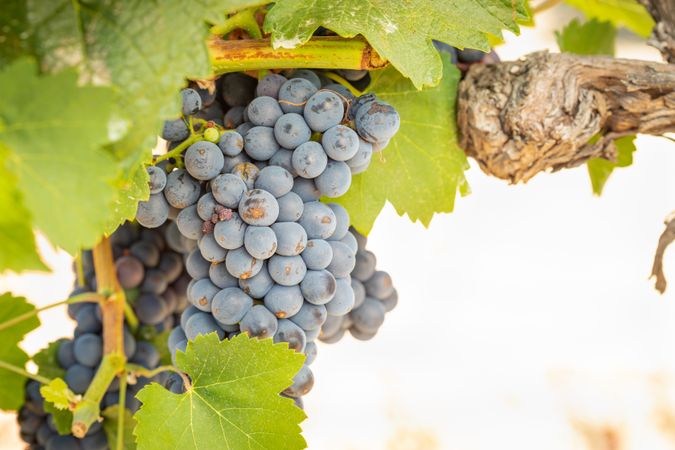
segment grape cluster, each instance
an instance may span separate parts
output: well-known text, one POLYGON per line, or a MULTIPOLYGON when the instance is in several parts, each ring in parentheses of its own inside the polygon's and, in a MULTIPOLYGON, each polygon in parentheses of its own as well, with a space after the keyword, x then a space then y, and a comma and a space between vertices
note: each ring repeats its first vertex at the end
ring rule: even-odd
MULTIPOLYGON (((176 319, 187 304, 186 288, 189 281, 184 269, 182 252, 189 251, 190 247, 184 247, 185 241, 172 227, 150 230, 131 224, 124 224, 111 236, 111 240, 118 278, 132 305, 141 325, 137 339, 125 325, 124 332, 124 350, 129 362, 152 370, 160 364, 160 353, 150 341, 140 339, 172 328, 176 319)), ((65 371, 64 378, 69 388, 76 394, 84 394, 91 383, 103 356, 102 319, 99 305, 91 303, 76 303, 68 305, 68 314, 76 323, 73 339, 63 339, 59 342, 56 355, 57 364, 65 371)), ((44 411, 44 400, 39 391, 40 384, 30 380, 26 386, 26 401, 18 416, 22 437, 31 449, 60 450, 100 450, 109 449, 107 439, 100 423, 94 423, 84 438, 78 439, 72 435, 58 435, 52 416, 44 411)), ((77 285, 72 295, 95 290, 96 282, 91 252, 82 252, 82 285, 77 285)), ((154 379, 139 377, 136 383, 128 387, 125 396, 125 407, 134 412, 141 406, 134 394, 151 381, 165 382, 166 375, 161 374, 154 379)), ((116 379, 108 388, 100 406, 102 410, 119 402, 119 383, 116 379)))
POLYGON ((284 394, 297 399, 309 391, 314 383, 309 366, 316 356, 316 340, 327 317, 342 317, 353 309, 355 297, 350 274, 355 267, 358 244, 350 230, 349 213, 338 204, 320 202, 321 197, 334 199, 347 193, 354 175, 366 170, 374 153, 382 150, 399 128, 400 120, 395 108, 370 94, 355 98, 349 90, 324 78, 321 73, 302 69, 286 76, 272 72, 259 81, 238 72, 221 77, 215 95, 194 85, 182 91, 183 118, 166 122, 162 134, 172 148, 194 135, 194 123, 201 123, 200 139, 190 143, 176 161, 164 160, 149 168, 151 199, 139 204, 136 220, 145 227, 157 227, 172 219, 181 235, 196 246, 186 258, 186 269, 192 279, 187 290, 190 303, 168 341, 173 355, 198 335, 215 332, 222 340, 241 333, 288 343, 289 347, 307 355, 306 363, 284 394))
POLYGON ((325 343, 335 343, 342 339, 347 330, 357 340, 368 340, 374 337, 385 319, 385 314, 396 307, 398 300, 397 292, 388 273, 376 269, 376 258, 374 254, 366 249, 367 238, 359 234, 355 229, 350 230, 356 238, 358 245, 355 260, 355 265, 351 273, 351 284, 355 298, 354 306, 349 314, 341 316, 329 316, 322 326, 319 340, 325 343))

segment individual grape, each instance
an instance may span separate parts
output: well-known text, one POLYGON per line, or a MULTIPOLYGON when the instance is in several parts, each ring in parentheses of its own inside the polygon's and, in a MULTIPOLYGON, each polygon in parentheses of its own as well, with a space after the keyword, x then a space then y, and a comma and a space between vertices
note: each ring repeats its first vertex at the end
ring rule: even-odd
POLYGON ((299 353, 303 352, 307 343, 305 332, 299 327, 288 319, 278 319, 278 327, 274 337, 274 343, 284 342, 288 343, 289 348, 299 353))
POLYGON ((385 311, 388 312, 392 311, 397 305, 398 301, 398 294, 396 290, 394 289, 392 293, 387 297, 383 299, 380 299, 385 308, 385 311))
MULTIPOLYGON (((209 106, 203 108, 199 111, 192 117, 203 120, 206 122, 211 122, 216 125, 223 126, 223 121, 224 111, 219 103, 214 103, 209 106)), ((212 124, 207 124, 208 127, 212 124)))
POLYGON ((299 224, 295 222, 277 222, 271 226, 271 228, 275 234, 277 244, 276 253, 283 256, 293 256, 301 254, 307 245, 307 235, 303 227, 299 224))
POLYGON ((308 341, 306 344, 304 352, 306 356, 305 365, 311 365, 315 360, 317 356, 318 349, 316 343, 313 341, 308 341))
POLYGON ((299 177, 294 179, 294 186, 292 192, 296 193, 304 202, 311 202, 319 200, 321 198, 321 194, 317 188, 313 180, 299 177))
POLYGON ((247 114, 250 122, 257 126, 273 127, 278 119, 283 115, 283 113, 279 104, 275 98, 268 96, 259 96, 251 101, 247 108, 247 114))
POLYGON ((271 226, 277 219, 279 211, 279 207, 277 202, 273 195, 268 192, 259 189, 256 189, 245 192, 239 204, 239 213, 243 221, 250 225, 263 226, 271 226))
POLYGON ((294 376, 292 385, 283 391, 284 394, 290 397, 297 398, 305 395, 310 392, 314 384, 314 377, 311 371, 307 365, 303 365, 299 372, 294 376))
POLYGON ((365 140, 372 143, 383 143, 391 139, 396 133, 400 126, 400 117, 396 110, 389 104, 379 100, 376 100, 366 103, 361 106, 356 113, 355 120, 356 129, 359 135, 365 140))
POLYGON ((122 256, 115 261, 117 277, 122 288, 125 289, 132 289, 139 286, 142 282, 144 277, 145 271, 143 264, 139 260, 132 256, 122 256))
POLYGON ((362 79, 368 74, 368 70, 356 70, 340 69, 336 71, 336 72, 345 79, 349 81, 357 81, 362 79))
POLYGON ((102 324, 95 314, 96 304, 86 304, 77 312, 76 319, 78 332, 83 334, 86 333, 99 333, 102 328, 102 324))
POLYGON ((169 216, 169 205, 164 195, 160 194, 152 194, 147 201, 140 201, 138 204, 136 214, 136 220, 143 226, 147 228, 156 228, 165 223, 169 216))
POLYGON ((292 157, 293 151, 281 148, 272 156, 268 162, 270 166, 278 166, 283 168, 289 172, 293 177, 297 176, 295 170, 292 165, 292 157))
POLYGON ((159 270, 155 269, 150 270, 146 271, 145 277, 140 289, 143 292, 153 293, 157 294, 161 294, 166 290, 168 286, 168 282, 163 272, 159 270))
POLYGON ((294 149, 309 140, 311 136, 311 131, 304 118, 300 114, 294 113, 287 113, 279 118, 274 125, 274 135, 278 143, 283 147, 290 149, 294 149))
POLYGON ((223 121, 224 125, 226 129, 234 129, 240 125, 244 122, 243 117, 243 113, 245 108, 241 106, 236 106, 238 107, 233 107, 228 110, 224 116, 223 121))
POLYGON ((160 354, 152 343, 145 341, 138 341, 136 351, 133 356, 130 360, 132 363, 141 365, 147 368, 154 368, 158 366, 160 361, 160 354))
POLYGON ((163 129, 161 135, 162 138, 168 141, 182 141, 188 138, 190 132, 188 126, 182 118, 172 120, 168 120, 164 122, 163 129))
POLYGON ((269 227, 248 226, 245 232, 244 243, 247 252, 256 259, 264 260, 269 258, 277 251, 277 237, 274 231, 269 227))
POLYGON ((180 211, 175 221, 181 234, 186 237, 194 240, 199 239, 202 235, 203 220, 199 216, 197 212, 197 205, 192 205, 180 211))
POLYGON ((212 263, 218 263, 224 261, 228 251, 220 245, 216 240, 215 235, 215 229, 213 233, 205 234, 198 242, 199 249, 203 258, 212 263))
POLYGON ((339 241, 343 243, 349 247, 355 255, 358 250, 358 243, 356 239, 352 233, 351 232, 347 232, 344 237, 339 241))
POLYGON ((371 252, 366 249, 356 252, 355 265, 351 275, 355 278, 362 282, 368 281, 374 275, 376 264, 376 256, 371 252))
POLYGON ((323 341, 325 337, 334 335, 339 332, 342 328, 344 316, 333 316, 329 315, 324 323, 321 328, 319 339, 323 341))
POLYGON ((315 330, 320 328, 327 318, 327 311, 325 305, 314 305, 305 301, 298 312, 290 318, 290 319, 304 330, 315 330))
POLYGON ((224 158, 223 153, 218 146, 211 142, 205 141, 200 141, 191 145, 185 153, 184 160, 185 166, 189 174, 197 180, 210 180, 220 173, 224 165, 224 158))
POLYGON ((199 95, 202 101, 203 107, 208 107, 212 105, 216 101, 217 95, 217 90, 209 86, 201 87, 198 82, 190 82, 188 87, 196 91, 199 95))
POLYGON ((334 233, 337 223, 334 212, 326 205, 317 201, 305 202, 303 214, 298 222, 307 232, 308 239, 327 239, 334 233))
POLYGON ((185 330, 187 322, 191 316, 197 313, 201 312, 201 310, 200 310, 194 306, 190 305, 181 313, 180 324, 184 331, 185 330))
POLYGON ((243 137, 245 137, 249 130, 255 126, 251 123, 246 121, 245 122, 236 127, 235 130, 237 132, 243 137))
POLYGON ((202 108, 202 102, 201 98, 198 93, 194 89, 186 88, 181 91, 182 103, 182 111, 183 115, 190 115, 194 114, 202 108))
POLYGON ((215 240, 223 249, 234 250, 240 248, 244 243, 245 234, 247 227, 246 223, 243 222, 238 213, 232 213, 232 217, 228 220, 221 221, 216 224, 213 231, 213 236, 215 240))
POLYGON ((343 98, 344 101, 351 101, 355 100, 355 96, 346 87, 341 85, 337 83, 332 83, 327 85, 322 88, 324 90, 328 90, 332 91, 336 93, 343 98))
POLYGON ((135 353, 136 349, 136 341, 133 335, 129 331, 125 326, 123 333, 123 346, 125 355, 129 358, 135 353))
POLYGON ((198 181, 193 178, 183 169, 177 169, 168 174, 166 186, 164 190, 164 195, 168 203, 175 208, 182 209, 197 202, 200 196, 201 187, 198 181))
POLYGON ((394 291, 393 283, 389 273, 382 271, 375 271, 373 275, 367 280, 363 282, 368 296, 380 299, 388 298, 394 291))
POLYGON ((68 368, 76 363, 74 352, 74 345, 72 340, 64 340, 59 346, 57 352, 57 360, 59 364, 63 368, 68 368))
POLYGON ((307 242, 307 245, 301 255, 308 269, 315 270, 321 270, 327 268, 333 257, 333 252, 332 248, 328 242, 322 239, 312 239, 307 242))
POLYGON ((222 206, 216 200, 211 191, 201 196, 197 204, 197 213, 200 218, 204 221, 211 221, 216 210, 216 206, 222 206))
POLYGON ((238 249, 229 251, 226 260, 227 271, 232 275, 240 279, 245 279, 250 278, 259 273, 262 267, 263 261, 252 257, 243 247, 238 249))
POLYGON ((359 146, 357 151, 355 155, 351 158, 344 162, 350 167, 352 174, 357 174, 362 172, 367 169, 371 161, 373 152, 373 148, 372 144, 359 138, 359 146))
POLYGON ((220 323, 228 325, 234 325, 240 322, 253 305, 253 299, 240 289, 235 287, 231 287, 222 290, 217 293, 212 302, 212 313, 215 319, 220 323))
POLYGON ((105 450, 109 449, 106 435, 104 431, 98 431, 97 433, 91 434, 86 436, 80 440, 80 443, 82 450, 105 450))
POLYGON ((134 304, 134 310, 140 321, 145 324, 156 325, 162 322, 168 313, 163 299, 156 294, 146 293, 139 297, 134 304))
POLYGON ((355 265, 355 254, 347 245, 339 241, 328 241, 333 251, 333 257, 330 263, 326 269, 330 272, 337 278, 343 278, 349 276, 355 265))
MULTIPOLYGON (((178 343, 182 341, 187 339, 187 338, 182 327, 178 326, 179 327, 174 328, 169 335, 168 340, 168 347, 170 351, 174 351, 178 343)), ((196 312, 198 310, 195 308, 196 312)))
POLYGON ((75 358, 78 363, 88 367, 96 367, 100 362, 102 357, 103 345, 101 337, 98 334, 87 333, 81 335, 74 340, 74 354, 75 358))
POLYGON ((299 286, 284 286, 276 284, 270 289, 264 297, 264 303, 266 308, 270 311, 278 318, 288 318, 293 316, 299 312, 303 305, 304 300, 299 286))
POLYGON ((225 75, 221 79, 221 87, 222 97, 230 107, 239 106, 245 106, 253 100, 254 91, 258 82, 253 78, 241 73, 230 73, 225 75))
POLYGON ((348 190, 351 184, 352 176, 349 166, 345 163, 341 161, 335 161, 331 160, 328 163, 324 171, 314 180, 317 188, 323 196, 331 198, 336 198, 345 194, 348 190))
POLYGON ((273 128, 268 126, 253 126, 246 134, 244 138, 244 150, 248 156, 255 160, 262 161, 268 161, 280 147, 276 140, 275 140, 273 128))
POLYGON ((163 191, 167 181, 166 172, 162 169, 158 167, 154 166, 148 166, 146 169, 149 176, 148 186, 151 194, 157 194, 163 191))
POLYGON ((311 82, 317 89, 321 89, 321 80, 317 74, 314 71, 306 69, 296 69, 291 74, 291 78, 297 78, 304 79, 311 82))
POLYGON ((352 273, 351 281, 351 285, 354 295, 354 304, 353 309, 357 308, 361 306, 365 300, 366 296, 366 292, 362 282, 353 277, 352 273))
POLYGON ((242 152, 237 155, 233 157, 229 157, 225 158, 225 163, 223 169, 220 173, 232 173, 235 168, 240 165, 245 163, 249 163, 252 161, 245 152, 242 152))
POLYGON ((254 185, 256 189, 266 190, 276 198, 283 196, 290 192, 293 186, 293 176, 288 171, 281 167, 275 166, 269 166, 262 169, 259 173, 254 185))
POLYGON ((265 96, 271 97, 277 100, 279 91, 281 87, 287 80, 287 78, 279 74, 272 73, 267 75, 261 80, 258 83, 256 87, 256 94, 258 97, 265 96))
POLYGON ((301 217, 304 210, 304 204, 301 198, 295 192, 290 192, 285 195, 278 198, 277 199, 279 207, 279 214, 277 220, 279 222, 295 222, 301 217))
POLYGON ((297 113, 302 114, 306 102, 313 94, 317 92, 318 88, 311 82, 302 78, 293 78, 284 83, 279 90, 278 101, 282 109, 286 113, 297 113))
POLYGON ((188 292, 188 298, 193 305, 199 309, 206 312, 210 312, 213 298, 220 290, 217 286, 212 283, 209 278, 203 278, 195 282, 188 292))
POLYGON ((353 322, 353 327, 364 332, 376 332, 384 321, 386 311, 384 305, 379 301, 370 297, 366 297, 365 301, 359 308, 352 310, 350 315, 353 322))
POLYGON ((366 341, 371 339, 376 335, 377 331, 378 330, 372 331, 366 331, 358 329, 358 328, 353 327, 349 329, 350 334, 357 340, 366 341))
POLYGON ((234 131, 225 131, 220 137, 218 142, 218 146, 224 155, 227 156, 232 157, 236 156, 242 152, 244 145, 244 139, 238 132, 234 131))
POLYGON ((191 278, 196 279, 206 278, 208 276, 211 263, 204 259, 201 255, 199 249, 195 249, 189 253, 185 261, 185 267, 187 271, 191 278))
POLYGON ((289 256, 273 255, 268 261, 267 267, 271 277, 277 283, 284 286, 291 286, 299 284, 305 276, 306 272, 306 267, 303 259, 299 256, 289 256))
POLYGON ((336 289, 333 298, 325 304, 326 308, 328 314, 334 316, 342 316, 350 312, 353 308, 355 304, 355 293, 351 286, 351 281, 347 278, 338 278, 336 281, 336 289))
POLYGON ((276 317, 263 305, 253 305, 242 319, 240 323, 241 331, 246 333, 251 337, 265 338, 272 337, 277 331, 278 325, 276 317))
POLYGON ((267 269, 266 263, 263 263, 263 266, 258 274, 247 279, 238 280, 238 285, 245 293, 254 298, 259 299, 263 298, 275 284, 267 269))
POLYGON ((457 51, 457 59, 461 62, 470 64, 473 63, 481 62, 486 55, 483 51, 467 48, 465 48, 457 51))
POLYGON ((237 165, 232 169, 231 173, 234 175, 239 177, 245 184, 248 190, 254 189, 254 185, 257 178, 259 174, 260 170, 255 164, 248 162, 250 163, 242 163, 237 165))
POLYGON ((139 240, 131 245, 129 249, 130 254, 136 258, 146 267, 150 268, 155 267, 159 264, 160 258, 160 251, 158 247, 150 241, 144 240, 139 240))
POLYGON ((316 305, 322 305, 328 303, 332 299, 336 292, 336 279, 331 273, 326 270, 315 271, 310 269, 300 284, 302 294, 306 301, 316 305))
MULTIPOLYGON (((211 314, 201 312, 193 315, 187 322, 185 330, 184 330, 188 340, 192 341, 199 335, 206 335, 213 332, 217 334, 220 340, 224 339, 225 333, 218 325, 211 314)), ((180 345, 176 347, 180 350, 180 345)))
POLYGON ((322 145, 313 141, 308 141, 295 149, 292 156, 292 160, 293 168, 300 177, 307 178, 315 178, 321 174, 327 167, 328 159, 322 145))
POLYGON ((221 289, 232 287, 237 287, 239 283, 238 279, 234 277, 227 271, 226 264, 220 263, 215 264, 211 264, 208 272, 208 276, 212 283, 221 289))
POLYGON ((247 190, 247 186, 240 176, 233 174, 221 174, 214 178, 210 183, 213 197, 219 204, 227 208, 237 208, 245 191, 247 190))
POLYGON ((339 204, 333 203, 328 203, 327 205, 333 212, 336 218, 336 226, 335 230, 329 240, 340 240, 344 238, 347 234, 349 230, 350 224, 350 219, 348 211, 344 207, 339 204))
POLYGON ((56 434, 47 443, 45 450, 80 450, 81 447, 77 439, 72 436, 68 435, 60 435, 56 434))
POLYGON ((341 98, 334 92, 327 90, 320 90, 310 97, 304 107, 304 119, 309 127, 314 131, 319 132, 325 132, 333 127, 337 126, 342 120, 344 116, 344 106, 341 98))
POLYGON ((350 128, 343 125, 337 125, 326 130, 322 137, 321 142, 325 152, 330 158, 336 161, 346 161, 355 156, 359 149, 359 138, 356 132, 350 128))
POLYGON ((175 222, 172 222, 166 227, 165 232, 166 242, 169 248, 174 251, 178 253, 188 253, 197 246, 197 241, 189 239, 181 234, 175 222))

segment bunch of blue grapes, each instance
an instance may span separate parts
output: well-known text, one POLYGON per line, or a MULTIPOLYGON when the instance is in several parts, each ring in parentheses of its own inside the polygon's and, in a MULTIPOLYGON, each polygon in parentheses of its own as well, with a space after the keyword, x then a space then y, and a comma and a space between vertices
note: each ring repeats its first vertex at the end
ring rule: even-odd
MULTIPOLYGON (((171 227, 149 230, 127 222, 110 237, 113 251, 118 278, 139 320, 140 326, 135 337, 126 325, 124 331, 124 350, 129 362, 152 370, 160 364, 160 354, 152 343, 143 339, 172 328, 176 319, 187 305, 186 287, 189 281, 184 268, 183 253, 190 250, 177 232, 171 227)), ((68 314, 76 323, 73 338, 59 340, 55 359, 64 372, 64 379, 71 391, 82 396, 91 383, 103 356, 102 319, 100 305, 92 303, 77 303, 68 305, 68 314)), ((35 381, 29 381, 26 386, 25 404, 20 411, 18 417, 22 438, 31 449, 60 450, 102 450, 110 448, 100 423, 94 423, 84 438, 78 439, 71 435, 59 435, 52 416, 44 411, 44 400, 39 392, 40 385, 35 381)), ((96 290, 96 281, 91 252, 83 252, 81 272, 83 278, 72 294, 96 290)), ((166 382, 166 375, 162 374, 154 379, 140 377, 135 384, 129 385, 125 395, 125 407, 134 412, 141 406, 134 394, 151 381, 166 382)), ((119 383, 116 378, 108 389, 100 405, 101 410, 119 403, 119 383)))
POLYGON ((395 108, 371 94, 356 97, 344 86, 332 83, 319 72, 300 70, 288 74, 271 73, 258 81, 242 73, 227 74, 218 80, 215 92, 192 86, 181 91, 183 117, 165 123, 162 135, 172 149, 190 137, 196 123, 207 123, 200 140, 189 145, 177 161, 165 160, 149 168, 151 199, 139 204, 136 220, 145 227, 160 227, 172 219, 181 235, 195 246, 186 259, 186 269, 192 279, 187 290, 190 303, 168 340, 174 357, 177 350, 184 351, 188 342, 201 334, 216 333, 222 340, 243 332, 258 338, 271 338, 307 355, 306 362, 284 395, 297 399, 311 390, 314 378, 309 367, 316 355, 315 342, 326 319, 348 315, 356 302, 350 274, 355 267, 358 245, 355 236, 349 231, 350 217, 340 204, 319 201, 343 196, 350 187, 353 175, 367 170, 374 152, 380 152, 397 132, 401 122, 395 108))
POLYGON ((395 308, 398 302, 398 294, 388 273, 376 269, 377 261, 375 255, 366 249, 367 238, 352 229, 358 243, 358 249, 354 268, 351 273, 351 282, 355 297, 354 307, 348 315, 328 317, 322 326, 319 339, 323 343, 335 343, 342 339, 347 331, 355 338, 359 340, 370 340, 375 336, 384 322, 386 314, 395 308))

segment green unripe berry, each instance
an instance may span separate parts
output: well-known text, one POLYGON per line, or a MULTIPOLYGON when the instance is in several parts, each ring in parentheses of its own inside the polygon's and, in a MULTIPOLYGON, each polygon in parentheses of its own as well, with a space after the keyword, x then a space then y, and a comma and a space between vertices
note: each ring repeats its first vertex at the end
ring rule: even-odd
POLYGON ((208 142, 216 143, 218 142, 220 138, 220 134, 218 130, 214 127, 212 127, 205 130, 203 135, 205 140, 210 141, 208 142))

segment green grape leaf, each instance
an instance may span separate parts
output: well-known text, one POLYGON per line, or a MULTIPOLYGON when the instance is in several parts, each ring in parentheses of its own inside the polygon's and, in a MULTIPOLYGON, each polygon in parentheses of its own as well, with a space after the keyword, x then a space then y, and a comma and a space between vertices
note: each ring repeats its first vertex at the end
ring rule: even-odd
MULTIPOLYGON (((113 449, 117 449, 117 444, 119 421, 119 405, 111 405, 101 412, 104 419, 103 424, 103 428, 106 434, 108 441, 108 448, 113 449)), ((132 450, 136 449, 136 444, 133 432, 136 425, 136 422, 131 412, 125 408, 123 422, 123 448, 126 450, 132 450)))
POLYGON ((64 380, 60 378, 54 378, 49 384, 40 386, 40 392, 45 400, 46 401, 52 403, 57 409, 64 410, 70 410, 77 403, 77 397, 68 387, 64 380))
POLYGON ((0 9, 0 68, 11 62, 18 57, 26 54, 30 51, 27 31, 28 27, 27 10, 26 0, 4 0, 0 9))
POLYGON ((16 176, 18 187, 33 218, 34 225, 46 234, 53 243, 72 253, 79 248, 94 245, 104 229, 109 206, 113 198, 112 178, 116 175, 112 158, 99 146, 108 140, 107 128, 112 106, 112 91, 107 87, 77 87, 77 74, 71 70, 48 76, 38 76, 36 63, 28 59, 20 59, 0 73, 0 141, 8 150, 6 168, 16 176))
POLYGON ((458 144, 455 115, 455 101, 460 73, 444 54, 445 73, 440 85, 417 92, 412 83, 392 68, 372 73, 372 82, 368 89, 395 107, 401 117, 401 128, 381 154, 375 153, 368 169, 361 174, 354 176, 350 190, 342 197, 332 200, 343 205, 349 211, 352 224, 362 234, 369 233, 379 213, 388 200, 400 215, 407 214, 411 221, 421 221, 425 226, 429 225, 435 213, 452 212, 458 188, 462 194, 468 193, 468 185, 463 172, 469 167, 466 156, 458 144))
POLYGON ((23 270, 46 270, 47 268, 41 260, 36 248, 34 236, 31 226, 31 216, 24 203, 22 193, 18 190, 16 177, 5 168, 5 162, 10 151, 0 142, 0 210, 4 212, 0 217, 0 249, 0 272, 7 269, 19 272, 23 270))
POLYGON ((66 435, 71 433, 71 427, 73 419, 73 415, 71 411, 67 409, 60 409, 56 407, 53 403, 45 401, 44 404, 44 408, 45 412, 52 415, 57 431, 60 435, 66 435))
POLYGON ((618 27, 625 27, 640 36, 645 37, 649 36, 655 24, 652 18, 644 7, 636 0, 565 0, 566 3, 582 12, 590 19, 594 18, 603 21, 608 21, 618 27))
MULTIPOLYGON (((39 320, 35 315, 27 319, 1 330, 0 331, 0 361, 23 368, 28 360, 28 356, 18 345, 27 333, 37 328, 40 324, 39 320)), ((24 386, 27 380, 25 376, 0 368, 0 409, 7 410, 16 410, 24 403, 24 386)), ((30 304, 22 297, 15 297, 7 293, 0 296, 0 324, 1 324, 34 310, 34 306, 30 304)))
POLYGON ((49 343, 49 345, 35 354, 32 358, 33 362, 38 366, 38 374, 49 379, 59 378, 63 378, 66 372, 59 364, 57 358, 58 348, 66 339, 59 339, 59 340, 49 343))
POLYGON ((614 140, 614 144, 617 150, 617 161, 613 162, 600 158, 593 158, 587 162, 587 166, 594 194, 599 196, 602 192, 605 184, 607 180, 615 168, 620 167, 627 167, 633 164, 633 154, 636 149, 634 142, 635 136, 626 136, 614 140))
POLYGON ((307 447, 298 424, 306 417, 303 411, 293 405, 293 401, 278 395, 289 385, 304 361, 304 356, 288 349, 286 344, 273 344, 271 339, 260 340, 241 334, 230 340, 220 341, 214 333, 197 338, 188 344, 186 352, 177 352, 177 366, 192 378, 192 387, 185 393, 176 395, 155 383, 145 386, 136 396, 143 404, 135 416, 138 424, 134 432, 140 450, 243 448, 270 449, 299 449, 307 447))
POLYGON ((615 51, 615 46, 616 30, 610 22, 601 22, 595 19, 582 23, 578 19, 574 19, 561 31, 555 32, 557 42, 561 52, 573 53, 580 55, 606 55, 613 56, 615 51))
POLYGON ((488 35, 501 37, 503 28, 518 34, 519 30, 518 22, 529 20, 524 0, 458 0, 450 1, 420 0, 412 2, 408 0, 354 0, 330 1, 278 0, 269 12, 264 23, 265 32, 272 32, 272 42, 275 47, 292 48, 305 43, 319 26, 323 26, 344 37, 363 35, 378 53, 389 61, 418 88, 438 83, 443 73, 442 62, 432 43, 432 38, 460 48, 466 47, 489 51, 488 35))

